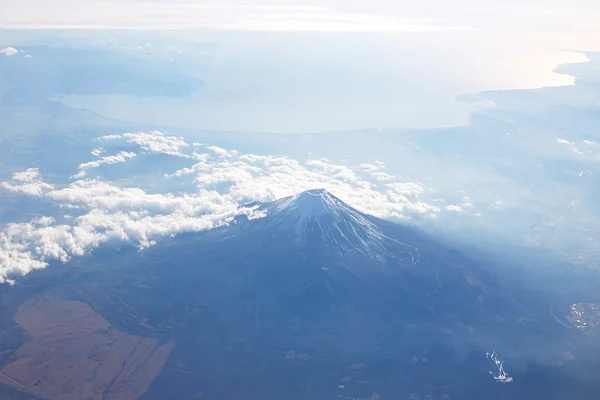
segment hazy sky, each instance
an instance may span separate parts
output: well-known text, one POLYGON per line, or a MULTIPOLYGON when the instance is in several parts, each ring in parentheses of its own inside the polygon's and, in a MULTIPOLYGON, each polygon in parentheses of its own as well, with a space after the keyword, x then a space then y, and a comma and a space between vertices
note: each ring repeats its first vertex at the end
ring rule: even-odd
POLYGON ((422 30, 455 27, 471 27, 494 24, 505 26, 559 26, 565 28, 575 28, 595 29, 600 6, 597 1, 589 0, 560 1, 556 0, 532 0, 526 2, 514 0, 459 0, 450 2, 439 0, 410 1, 406 0, 318 0, 234 0, 230 2, 211 0, 201 1, 179 0, 57 0, 50 2, 43 0, 3 0, 0 5, 0 25, 6 27, 117 27, 129 28, 142 27, 170 28, 195 27, 261 30, 388 31, 422 30), (425 19, 430 21, 414 21, 425 19))
MULTIPOLYGON (((104 96, 64 99, 69 105, 88 108, 114 118, 185 127, 243 131, 310 132, 349 129, 461 125, 467 122, 474 106, 454 101, 459 96, 487 90, 528 88, 572 84, 573 78, 552 73, 557 64, 585 61, 584 55, 556 50, 600 50, 600 3, 589 0, 562 1, 554 0, 482 0, 420 0, 231 0, 226 3, 222 0, 54 0, 0 0, 0 28, 107 28, 154 29, 140 33, 142 43, 153 42, 154 33, 164 37, 166 29, 174 29, 166 35, 175 43, 192 42, 210 42, 218 45, 211 66, 192 70, 209 85, 187 99, 163 99, 127 97, 107 100, 104 96)), ((1 45, 9 46, 27 42, 20 39, 14 43, 7 41, 1 45)), ((114 33, 117 45, 121 33, 114 33)))

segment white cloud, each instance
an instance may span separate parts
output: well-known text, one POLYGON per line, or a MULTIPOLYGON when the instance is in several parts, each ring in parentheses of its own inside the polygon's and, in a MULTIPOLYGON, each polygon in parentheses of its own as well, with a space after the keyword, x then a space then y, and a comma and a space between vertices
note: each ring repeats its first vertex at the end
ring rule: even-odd
POLYGON ((404 182, 390 183, 380 190, 375 183, 358 177, 353 170, 345 166, 335 164, 326 159, 310 159, 303 163, 286 157, 264 156, 249 154, 242 154, 229 159, 213 158, 199 162, 191 167, 181 169, 166 177, 171 178, 184 178, 190 175, 199 190, 220 190, 230 194, 234 200, 240 203, 255 201, 269 201, 295 194, 301 191, 316 188, 325 188, 351 205, 364 212, 385 218, 393 218, 404 219, 416 214, 427 214, 439 212, 440 208, 428 204, 417 199, 424 189, 418 183, 404 182))
MULTIPOLYGON (((71 257, 83 255, 104 243, 129 243, 142 248, 153 245, 159 238, 183 232, 206 230, 227 223, 235 216, 241 213, 252 215, 252 210, 242 209, 226 195, 222 196, 214 191, 201 191, 196 194, 182 196, 151 194, 137 188, 120 188, 101 181, 81 180, 61 189, 47 188, 41 195, 56 202, 58 206, 79 208, 84 211, 79 217, 67 220, 69 224, 56 224, 52 218, 37 219, 27 223, 8 223, 0 232, 0 283, 7 281, 36 269, 45 267, 50 260, 68 261, 71 257)), ((27 194, 29 183, 22 183, 23 194, 27 194)))
POLYGON ((393 180, 396 178, 395 177, 391 175, 381 171, 377 172, 375 172, 371 175, 378 181, 388 181, 393 180))
POLYGON ((30 223, 8 224, 0 233, 0 272, 0 283, 10 282, 14 282, 13 277, 24 275, 35 269, 45 268, 46 264, 40 257, 36 257, 27 250, 28 244, 33 244, 32 236, 42 228, 36 225, 34 221, 30 223))
POLYGON ((96 161, 90 161, 79 165, 79 172, 72 177, 75 178, 82 178, 87 175, 87 171, 93 168, 98 168, 102 165, 109 164, 118 164, 126 162, 127 160, 136 156, 135 153, 124 151, 123 151, 111 156, 105 156, 96 161))
POLYGON ((377 171, 382 167, 377 165, 366 163, 358 165, 358 169, 359 169, 366 172, 372 172, 377 171))
POLYGON ((144 150, 150 153, 154 153, 158 154, 162 153, 172 155, 188 158, 192 156, 183 153, 183 151, 188 145, 182 138, 173 136, 168 136, 161 132, 157 131, 147 133, 142 132, 136 133, 126 133, 118 135, 107 135, 99 138, 102 140, 124 140, 129 143, 134 143, 140 146, 144 150))
POLYGON ((124 163, 129 159, 136 157, 136 154, 132 152, 121 151, 117 155, 105 156, 96 161, 93 161, 80 164, 78 168, 79 172, 72 177, 75 178, 82 178, 86 176, 88 170, 91 169, 100 167, 101 165, 110 164, 124 163))
POLYGON ((24 171, 15 173, 12 178, 14 181, 21 182, 32 182, 40 179, 39 170, 36 168, 31 168, 24 171))
POLYGON ((7 47, 3 49, 0 49, 0 54, 4 54, 6 56, 12 56, 18 54, 20 51, 18 49, 11 47, 7 47))
POLYGON ((596 162, 600 161, 600 144, 593 141, 587 140, 583 140, 578 142, 565 140, 565 139, 558 138, 556 141, 561 144, 569 145, 571 152, 577 156, 578 158, 581 157, 591 162, 596 162))
POLYGON ((97 157, 101 155, 99 154, 102 154, 104 150, 101 146, 100 148, 97 148, 93 150, 90 154, 91 154, 97 157))
POLYGON ((408 196, 412 196, 417 197, 422 193, 423 193, 424 189, 420 184, 408 182, 396 182, 385 185, 389 188, 396 193, 408 196))
POLYGON ((14 173, 12 179, 14 183, 4 182, 0 183, 1 186, 10 191, 32 196, 42 196, 45 191, 52 190, 55 186, 43 182, 40 176, 38 168, 30 168, 25 171, 14 173))
POLYGON ((231 155, 228 151, 220 147, 216 146, 207 146, 207 149, 211 151, 215 154, 220 157, 230 157, 231 155))
POLYGON ((145 212, 108 212, 100 210, 93 210, 75 219, 72 225, 55 225, 51 219, 43 223, 37 222, 8 224, 0 234, 0 283, 9 282, 16 276, 27 274, 35 269, 44 268, 49 260, 68 261, 71 257, 83 255, 102 244, 112 242, 121 243, 126 242, 134 244, 142 248, 154 245, 159 237, 167 236, 182 232, 199 231, 216 227, 229 221, 243 210, 238 210, 233 204, 222 204, 218 213, 202 215, 189 215, 182 211, 166 214, 149 215, 145 212))
POLYGON ((374 179, 379 182, 395 180, 397 178, 389 174, 380 170, 385 169, 385 164, 379 161, 375 161, 373 164, 367 163, 358 165, 356 169, 360 172, 367 174, 374 179))
POLYGON ((498 210, 504 207, 504 203, 502 200, 498 199, 494 201, 488 208, 494 210, 498 210))
MULTIPOLYGON (((285 157, 249 154, 244 154, 214 146, 205 146, 206 153, 184 153, 187 146, 183 139, 155 133, 129 133, 104 137, 103 140, 125 140, 150 153, 163 153, 186 158, 195 164, 164 176, 171 180, 184 180, 195 185, 196 192, 179 194, 165 193, 149 193, 138 187, 122 187, 98 179, 78 179, 65 186, 52 185, 44 181, 38 170, 34 168, 15 173, 10 181, 0 184, 12 192, 43 198, 62 208, 73 209, 76 216, 59 225, 51 218, 9 224, 0 230, 0 283, 45 266, 49 260, 68 261, 72 256, 82 255, 105 243, 130 243, 143 248, 153 244, 162 237, 179 233, 208 229, 227 223, 242 212, 257 217, 253 212, 240 206, 252 201, 269 201, 315 188, 325 188, 352 206, 364 212, 384 218, 403 219, 418 215, 434 218, 442 209, 419 198, 424 191, 423 185, 412 182, 390 182, 394 177, 385 174, 385 182, 368 172, 366 178, 356 174, 375 170, 361 165, 353 169, 326 159, 310 159, 303 162, 285 157)), ((136 154, 123 152, 113 156, 107 156, 79 166, 80 172, 105 164, 124 162, 136 154)), ((380 169, 385 167, 381 164, 373 163, 380 169)))
POLYGON ((557 143, 562 144, 574 144, 574 143, 567 140, 561 138, 557 138, 556 141, 557 143))

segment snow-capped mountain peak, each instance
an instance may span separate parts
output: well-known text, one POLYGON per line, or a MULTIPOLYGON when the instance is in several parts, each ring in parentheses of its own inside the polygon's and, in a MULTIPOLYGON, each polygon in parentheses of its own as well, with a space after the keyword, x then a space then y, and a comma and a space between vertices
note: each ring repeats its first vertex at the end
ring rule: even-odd
POLYGON ((353 208, 329 192, 323 189, 315 189, 302 192, 297 195, 281 199, 265 206, 266 216, 263 220, 280 235, 292 236, 301 245, 325 246, 339 253, 358 253, 368 257, 380 259, 386 251, 386 237, 376 224, 366 215, 353 208))
POLYGON ((273 203, 271 210, 272 213, 295 213, 300 219, 314 219, 331 213, 338 214, 353 210, 343 202, 324 189, 313 189, 302 192, 297 195, 281 199, 273 203))

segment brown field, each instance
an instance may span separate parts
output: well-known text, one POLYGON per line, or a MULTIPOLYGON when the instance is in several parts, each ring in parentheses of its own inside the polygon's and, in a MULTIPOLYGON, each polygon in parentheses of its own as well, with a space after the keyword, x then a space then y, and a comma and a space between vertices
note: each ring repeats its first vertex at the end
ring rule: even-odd
POLYGON ((48 296, 29 301, 20 306, 15 318, 16 322, 27 332, 31 339, 18 349, 11 358, 0 370, 0 384, 4 384, 46 399, 77 400, 125 400, 136 399, 143 394, 162 369, 172 348, 172 342, 160 345, 157 340, 139 337, 113 329, 108 322, 83 302, 66 300, 55 297, 48 296))

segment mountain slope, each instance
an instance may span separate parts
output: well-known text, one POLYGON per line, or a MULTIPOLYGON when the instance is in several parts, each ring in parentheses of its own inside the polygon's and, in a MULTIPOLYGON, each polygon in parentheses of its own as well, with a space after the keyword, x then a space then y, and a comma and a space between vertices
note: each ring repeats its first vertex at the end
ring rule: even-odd
POLYGON ((496 279, 459 252, 447 248, 415 229, 386 221, 359 212, 324 190, 313 190, 269 203, 257 204, 254 218, 240 218, 232 225, 201 233, 180 237, 139 254, 139 260, 130 263, 144 266, 140 274, 152 273, 153 285, 165 291, 164 295, 178 300, 175 304, 185 303, 213 309, 217 320, 246 332, 255 322, 256 313, 262 314, 261 323, 280 324, 277 337, 296 329, 309 329, 286 324, 290 322, 312 325, 318 338, 326 326, 347 337, 358 348, 377 345, 379 329, 387 330, 391 321, 403 320, 402 324, 417 324, 423 329, 463 330, 475 321, 491 320, 497 317, 496 312, 511 310, 508 303, 497 288, 496 279), (356 325, 368 324, 374 328, 368 337, 355 342, 349 338, 357 334, 356 325), (147 264, 158 265, 149 270, 147 264))
POLYGON ((444 395, 451 389, 452 398, 466 398, 464 387, 476 393, 490 392, 485 384, 495 384, 489 375, 485 352, 497 350, 502 354, 510 342, 519 352, 538 345, 542 331, 546 340, 562 327, 552 319, 545 304, 537 300, 535 294, 516 285, 508 287, 487 266, 417 230, 361 213, 326 191, 313 190, 269 203, 254 204, 252 217, 241 216, 228 226, 204 232, 178 236, 142 252, 133 251, 103 252, 93 271, 69 277, 76 289, 66 290, 69 297, 89 304, 116 328, 127 333, 176 343, 165 369, 142 400, 210 398, 215 399, 309 399, 358 398, 408 398, 411 392, 421 393, 422 398, 447 399, 444 395))

